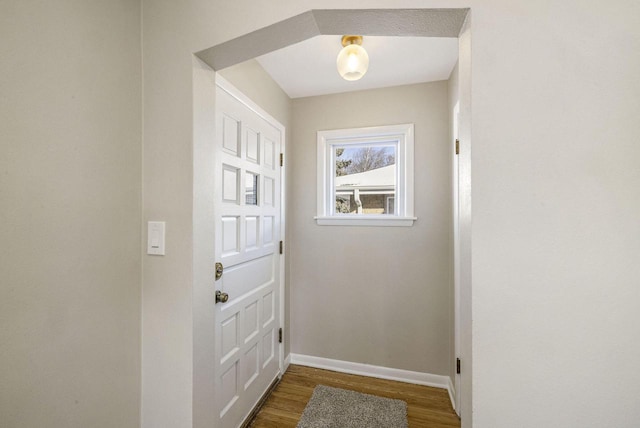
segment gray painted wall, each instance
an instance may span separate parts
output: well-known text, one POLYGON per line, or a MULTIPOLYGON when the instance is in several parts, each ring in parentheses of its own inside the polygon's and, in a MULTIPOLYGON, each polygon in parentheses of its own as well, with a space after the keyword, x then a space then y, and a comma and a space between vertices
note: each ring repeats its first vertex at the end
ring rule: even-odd
POLYGON ((0 426, 9 427, 139 427, 140 398, 141 238, 141 91, 140 2, 131 0, 31 2, 6 0, 0 3, 0 210, 0 426))
POLYGON ((293 353, 449 376, 450 238, 451 213, 448 108, 448 89, 446 81, 431 83, 298 99, 293 100, 293 142, 291 149, 293 183, 290 196, 291 335, 293 353), (374 227, 318 226, 313 218, 316 213, 316 170, 317 130, 324 130, 396 124, 415 123, 415 214, 418 218, 413 227, 374 227))

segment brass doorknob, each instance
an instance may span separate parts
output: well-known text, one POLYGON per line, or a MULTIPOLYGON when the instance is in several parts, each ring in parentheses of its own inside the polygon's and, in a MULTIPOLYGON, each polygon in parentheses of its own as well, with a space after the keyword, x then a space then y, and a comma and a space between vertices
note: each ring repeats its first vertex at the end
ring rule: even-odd
POLYGON ((220 291, 221 290, 216 290, 215 295, 215 302, 217 303, 222 302, 220 303, 225 303, 227 302, 229 298, 228 294, 220 291))
POLYGON ((224 269, 224 268, 222 264, 223 263, 217 262, 215 264, 215 280, 219 280, 222 277, 224 269))

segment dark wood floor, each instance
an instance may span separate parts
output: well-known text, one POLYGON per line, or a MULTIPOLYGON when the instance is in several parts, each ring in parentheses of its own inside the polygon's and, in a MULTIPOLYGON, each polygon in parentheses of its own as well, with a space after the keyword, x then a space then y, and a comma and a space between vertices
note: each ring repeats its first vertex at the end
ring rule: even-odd
POLYGON ((452 408, 450 399, 446 390, 424 386, 341 373, 295 365, 291 365, 283 377, 251 424, 251 428, 295 428, 309 399, 316 385, 321 384, 389 398, 405 400, 408 406, 408 420, 410 428, 443 428, 460 427, 460 421, 452 408))

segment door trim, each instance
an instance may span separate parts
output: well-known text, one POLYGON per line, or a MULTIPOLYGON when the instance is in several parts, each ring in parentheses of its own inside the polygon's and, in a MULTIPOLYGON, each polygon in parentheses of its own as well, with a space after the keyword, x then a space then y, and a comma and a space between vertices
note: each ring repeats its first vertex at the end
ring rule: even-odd
MULTIPOLYGON (((452 112, 453 119, 452 140, 452 197, 453 207, 452 211, 453 217, 453 256, 454 290, 454 360, 461 357, 461 318, 460 298, 461 294, 460 273, 460 238, 459 215, 460 204, 459 203, 459 154, 456 154, 455 142, 459 139, 459 117, 460 109, 458 100, 455 105, 452 112)), ((461 375, 454 371, 453 375, 454 395, 454 408, 459 417, 461 414, 461 384, 462 380, 461 375)))
MULTIPOLYGON (((277 129, 281 135, 281 140, 280 147, 281 153, 286 153, 286 128, 276 119, 248 97, 226 79, 216 72, 215 79, 216 86, 226 92, 277 129)), ((285 329, 285 286, 285 273, 286 239, 285 219, 286 217, 285 168, 280 166, 280 235, 279 240, 285 241, 285 249, 279 258, 279 284, 278 282, 280 313, 279 316, 279 323, 281 328, 285 329)), ((282 376, 284 369, 284 347, 285 341, 284 337, 282 342, 278 344, 279 348, 279 377, 282 376)))

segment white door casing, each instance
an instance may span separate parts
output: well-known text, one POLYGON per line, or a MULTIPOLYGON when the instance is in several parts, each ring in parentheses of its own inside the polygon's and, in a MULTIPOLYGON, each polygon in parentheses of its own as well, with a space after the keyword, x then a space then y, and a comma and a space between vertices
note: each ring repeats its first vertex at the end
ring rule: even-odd
MULTIPOLYGON (((459 358, 461 349, 460 338, 460 334, 461 322, 460 317, 461 313, 460 304, 460 243, 459 220, 459 165, 458 161, 459 157, 456 153, 456 147, 459 147, 457 141, 459 137, 458 127, 459 119, 459 105, 457 102, 453 110, 453 166, 452 172, 453 180, 453 193, 452 197, 453 201, 453 209, 454 261, 454 342, 455 358, 459 358)), ((454 399, 456 413, 461 416, 461 375, 455 372, 454 377, 455 398, 454 399)))
POLYGON ((223 428, 236 428, 242 423, 280 372, 282 361, 282 347, 278 340, 278 330, 281 325, 281 258, 279 254, 279 244, 281 233, 281 182, 280 151, 285 129, 242 95, 223 79, 217 77, 216 97, 215 198, 215 261, 224 264, 223 276, 216 281, 215 288, 229 295, 228 302, 215 304, 215 404, 216 426, 223 428))

